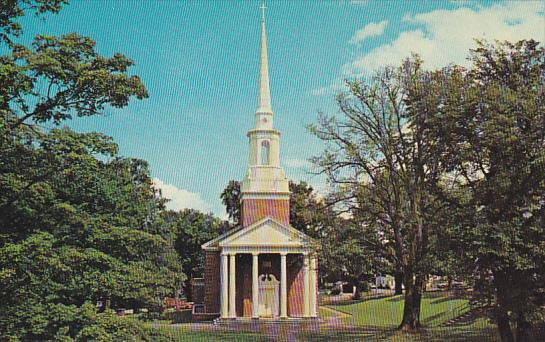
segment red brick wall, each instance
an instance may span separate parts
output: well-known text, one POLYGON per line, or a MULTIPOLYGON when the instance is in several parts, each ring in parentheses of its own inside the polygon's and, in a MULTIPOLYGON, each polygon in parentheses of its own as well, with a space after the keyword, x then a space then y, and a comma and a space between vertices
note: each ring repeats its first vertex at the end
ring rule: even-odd
POLYGON ((205 308, 207 313, 219 313, 220 311, 220 255, 218 251, 204 251, 205 255, 205 270, 204 279, 205 283, 204 296, 204 300, 205 308))
POLYGON ((283 224, 289 225, 289 199, 282 200, 278 199, 246 199, 242 201, 242 225, 247 226, 268 216, 273 218, 283 224))

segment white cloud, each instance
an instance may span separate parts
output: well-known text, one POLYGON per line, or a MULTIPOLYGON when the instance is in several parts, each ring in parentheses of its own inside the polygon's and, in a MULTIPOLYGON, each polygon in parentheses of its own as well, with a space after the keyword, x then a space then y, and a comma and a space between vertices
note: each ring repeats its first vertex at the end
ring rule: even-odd
POLYGON ((155 178, 154 177, 153 182, 156 188, 161 190, 161 192, 163 197, 171 200, 165 204, 168 209, 177 211, 188 208, 195 209, 207 213, 211 211, 211 206, 206 203, 201 197, 200 194, 191 192, 184 189, 180 189, 175 186, 171 184, 166 183, 159 179, 155 178))
POLYGON ((545 27, 544 3, 533 1, 513 1, 486 7, 480 7, 473 9, 462 7, 451 10, 437 10, 430 12, 407 16, 402 20, 414 24, 419 28, 402 32, 391 42, 377 47, 348 64, 344 65, 342 69, 343 77, 360 76, 371 73, 387 65, 397 65, 413 52, 417 53, 422 57, 427 68, 439 68, 451 63, 463 65, 468 65, 467 57, 469 50, 475 46, 474 39, 483 38, 491 42, 495 40, 506 40, 513 41, 532 38, 542 42, 545 40, 544 25, 545 27))
POLYGON ((350 44, 361 44, 365 39, 376 36, 379 36, 383 34, 385 29, 388 24, 387 20, 376 23, 370 23, 365 26, 361 29, 355 32, 355 33, 349 41, 350 44))

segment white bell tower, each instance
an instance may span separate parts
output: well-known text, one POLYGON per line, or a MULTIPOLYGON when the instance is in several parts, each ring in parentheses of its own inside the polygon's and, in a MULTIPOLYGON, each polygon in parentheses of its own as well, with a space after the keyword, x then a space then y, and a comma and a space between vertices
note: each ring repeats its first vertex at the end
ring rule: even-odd
POLYGON ((273 207, 279 209, 278 205, 270 201, 282 201, 281 207, 287 207, 289 219, 289 190, 288 181, 283 170, 280 165, 280 132, 273 127, 273 120, 274 116, 271 105, 271 99, 269 82, 267 45, 265 23, 265 7, 262 2, 260 66, 258 97, 258 105, 255 115, 255 128, 248 131, 247 135, 249 139, 249 163, 247 173, 241 185, 241 194, 243 225, 248 225, 263 217, 263 215, 272 216, 284 222, 286 214, 283 209, 271 211, 273 207), (264 205, 272 208, 258 208, 264 205), (251 200, 262 200, 257 202, 251 200), (252 218, 248 217, 252 213, 252 218))

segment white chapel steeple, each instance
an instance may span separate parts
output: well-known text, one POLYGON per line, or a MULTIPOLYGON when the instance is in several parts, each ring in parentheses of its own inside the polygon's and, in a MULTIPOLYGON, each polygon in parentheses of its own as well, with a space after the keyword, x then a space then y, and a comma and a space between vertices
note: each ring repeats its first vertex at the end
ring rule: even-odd
POLYGON ((287 222, 285 209, 280 210, 279 207, 287 208, 289 221, 289 192, 288 181, 280 164, 280 132, 274 128, 269 79, 267 41, 265 23, 265 6, 263 1, 261 7, 261 36, 260 59, 258 89, 258 105, 255 115, 255 128, 248 131, 247 135, 249 139, 249 162, 247 174, 242 183, 241 189, 242 197, 243 225, 249 224, 262 216, 261 214, 249 215, 257 209, 255 200, 273 200, 267 204, 259 205, 257 212, 268 213, 274 216, 282 217, 281 221, 287 222), (268 211, 274 207, 274 214, 268 211))
POLYGON ((259 86, 258 100, 258 104, 257 113, 263 113, 272 114, 270 91, 269 79, 268 66, 268 56, 266 35, 265 18, 265 11, 266 7, 263 1, 261 7, 262 12, 261 29, 261 38, 260 61, 259 86))

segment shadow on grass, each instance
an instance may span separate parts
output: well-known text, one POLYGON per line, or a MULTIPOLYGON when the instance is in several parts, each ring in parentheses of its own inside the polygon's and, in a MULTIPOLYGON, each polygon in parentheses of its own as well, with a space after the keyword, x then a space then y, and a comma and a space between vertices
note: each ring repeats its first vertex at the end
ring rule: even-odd
POLYGON ((451 311, 444 311, 428 317, 422 321, 423 324, 431 326, 437 326, 451 319, 456 319, 461 315, 467 312, 469 310, 464 310, 465 307, 469 309, 465 303, 455 306, 451 311), (433 322, 439 319, 439 322, 435 324, 431 325, 432 321, 433 322))
POLYGON ((388 299, 388 301, 393 302, 397 302, 402 301, 404 300, 404 296, 402 295, 397 295, 393 297, 388 299))
POLYGON ((468 299, 460 295, 449 294, 445 297, 443 296, 431 297, 436 299, 431 300, 430 303, 437 304, 448 301, 455 300, 459 300, 468 299))
POLYGON ((429 341, 433 342, 452 341, 458 342, 467 341, 471 342, 484 341, 498 341, 495 326, 478 326, 472 321, 464 324, 455 324, 449 327, 425 327, 417 333, 406 333, 393 328, 385 328, 373 326, 359 326, 341 323, 336 324, 312 323, 301 324, 297 323, 289 324, 238 324, 226 327, 215 327, 211 325, 202 330, 187 329, 172 327, 168 329, 168 336, 174 341, 210 342, 215 341, 253 341, 257 342, 280 341, 382 341, 429 341))
POLYGON ((307 331, 300 334, 294 339, 289 340, 316 341, 354 341, 377 340, 382 340, 381 336, 389 336, 389 330, 381 329, 373 327, 366 327, 358 326, 358 327, 347 325, 327 329, 324 331, 307 331))
POLYGON ((337 306, 339 307, 348 306, 365 302, 375 301, 382 300, 386 300, 395 302, 403 300, 403 296, 402 295, 398 295, 394 296, 388 295, 390 296, 377 297, 369 298, 365 298, 358 300, 354 300, 339 302, 334 303, 336 302, 325 304, 328 306, 333 307, 337 306))

